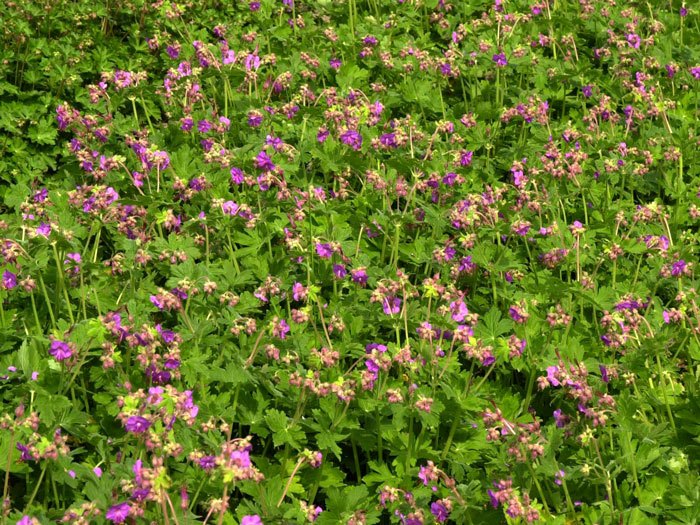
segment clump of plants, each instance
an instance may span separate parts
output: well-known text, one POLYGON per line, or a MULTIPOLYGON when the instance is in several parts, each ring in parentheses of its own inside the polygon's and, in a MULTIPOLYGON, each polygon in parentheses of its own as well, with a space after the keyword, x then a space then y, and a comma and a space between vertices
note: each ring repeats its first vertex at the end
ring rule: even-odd
POLYGON ((536 523, 695 523, 700 519, 699 428, 700 311, 697 285, 699 205, 700 10, 680 2, 368 0, 323 1, 277 0, 187 3, 131 0, 97 7, 87 2, 4 3, 0 72, 1 209, 0 226, 0 462, 3 486, 1 523, 327 524, 536 523))

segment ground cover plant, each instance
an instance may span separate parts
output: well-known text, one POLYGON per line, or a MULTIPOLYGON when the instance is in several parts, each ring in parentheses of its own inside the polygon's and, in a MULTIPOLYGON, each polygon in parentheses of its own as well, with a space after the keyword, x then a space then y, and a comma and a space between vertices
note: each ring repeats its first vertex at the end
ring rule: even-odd
POLYGON ((549 0, 401 0, 172 2, 135 0, 103 3, 58 0, 49 2, 3 2, 0 55, 0 214, 0 457, 3 523, 326 524, 541 523, 697 523, 700 518, 700 314, 698 293, 700 10, 679 1, 549 0))

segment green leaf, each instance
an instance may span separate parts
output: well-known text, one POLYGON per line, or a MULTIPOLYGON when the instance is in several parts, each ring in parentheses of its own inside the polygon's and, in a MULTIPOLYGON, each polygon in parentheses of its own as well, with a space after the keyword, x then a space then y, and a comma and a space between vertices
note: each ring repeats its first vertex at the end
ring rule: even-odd
POLYGON ((305 435, 303 431, 299 429, 297 423, 290 423, 288 417, 281 411, 275 409, 271 409, 266 412, 265 421, 273 434, 273 443, 276 448, 287 443, 296 450, 300 450, 302 446, 302 442, 305 441, 305 435))

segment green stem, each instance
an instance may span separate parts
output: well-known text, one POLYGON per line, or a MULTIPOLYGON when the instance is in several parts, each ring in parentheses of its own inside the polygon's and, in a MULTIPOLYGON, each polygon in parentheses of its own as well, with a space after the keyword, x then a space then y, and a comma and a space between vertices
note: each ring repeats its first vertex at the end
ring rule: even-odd
POLYGON ((63 295, 66 302, 66 306, 71 323, 73 325, 75 324, 75 320, 72 311, 70 300, 67 289, 65 285, 65 280, 63 266, 55 243, 52 243, 52 248, 56 264, 57 278, 58 284, 62 290, 63 295))
POLYGON ((667 413, 668 418, 674 433, 677 435, 677 432, 673 415, 669 402, 667 392, 667 386, 663 372, 659 355, 657 347, 655 345, 655 354, 658 372, 663 394, 664 403, 667 413))
POLYGON ((47 463, 44 462, 39 478, 37 481, 33 491, 30 497, 29 501, 25 507, 25 512, 30 508, 36 496, 41 485, 46 472, 47 467, 47 463))
POLYGON ((351 443, 353 452, 353 456, 357 482, 359 483, 362 475, 359 460, 359 456, 357 448, 357 444, 355 438, 351 435, 351 443))
POLYGON ((52 326, 55 331, 56 329, 56 322, 52 307, 51 306, 51 302, 49 298, 41 272, 38 274, 40 286, 42 290, 47 307, 51 321, 52 326))
POLYGON ((546 514, 550 514, 550 511, 540 483, 532 466, 531 462, 526 462, 532 478, 534 482, 546 513, 546 514))

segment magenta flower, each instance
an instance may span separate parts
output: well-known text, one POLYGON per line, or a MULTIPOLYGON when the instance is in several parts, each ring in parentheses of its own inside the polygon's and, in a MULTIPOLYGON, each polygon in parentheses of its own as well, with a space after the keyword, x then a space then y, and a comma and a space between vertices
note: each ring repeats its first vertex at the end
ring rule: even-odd
POLYGON ((465 150, 461 152, 460 157, 460 165, 463 166, 467 166, 471 165, 473 157, 473 151, 469 151, 465 150))
POLYGON ((468 309, 464 301, 461 300, 450 303, 450 310, 452 319, 457 322, 461 323, 469 313, 468 309))
POLYGON ((272 331, 273 336, 282 339, 286 339, 286 338, 290 331, 290 328, 288 324, 285 319, 280 319, 277 323, 273 324, 272 331))
POLYGON ((42 222, 36 229, 37 236, 38 235, 40 235, 44 237, 48 237, 50 234, 51 230, 51 226, 47 223, 42 222))
POLYGON ((17 285, 17 279, 16 274, 7 270, 2 273, 2 287, 7 290, 15 288, 17 285))
POLYGON ((206 471, 213 470, 216 466, 216 460, 215 456, 205 456, 200 458, 198 462, 200 467, 206 471))
POLYGON ((683 275, 685 270, 687 266, 687 263, 683 260, 682 259, 672 264, 674 265, 672 265, 671 275, 675 277, 679 277, 683 275))
POLYGON ((181 125, 180 129, 183 131, 187 132, 191 130, 193 126, 194 122, 192 118, 190 117, 186 117, 181 120, 181 125))
POLYGON ((362 286, 366 285, 368 278, 365 268, 357 268, 350 271, 353 282, 362 286))
POLYGON ((235 62, 236 56, 234 51, 229 49, 222 53, 222 63, 225 65, 231 64, 231 63, 235 62))
POLYGON ((49 353, 57 360, 62 361, 68 359, 73 355, 73 351, 67 343, 57 340, 51 342, 49 353))
POLYGON ((264 172, 268 172, 274 170, 276 166, 275 165, 265 151, 260 151, 254 160, 254 163, 257 168, 264 172))
POLYGON ((205 120, 199 120, 197 124, 197 128, 200 133, 205 133, 211 130, 212 126, 212 125, 209 121, 205 120))
POLYGON ((395 148, 399 146, 396 140, 396 133, 385 133, 380 136, 379 139, 381 145, 387 148, 395 148))
POLYGON ((348 130, 340 135, 340 140, 345 144, 351 147, 354 151, 359 151, 361 148, 363 140, 362 135, 358 132, 354 130, 348 130))
POLYGON ((343 279, 347 274, 347 272, 345 268, 342 264, 337 264, 333 265, 333 272, 336 278, 341 279, 343 279))
POLYGON ((494 54, 493 56, 493 60, 499 68, 500 67, 504 67, 508 64, 506 56, 503 52, 498 54, 494 54))
POLYGON ((627 34, 626 38, 629 45, 635 49, 639 48, 641 43, 641 39, 638 34, 633 33, 629 33, 631 34, 627 34))
POLYGON ((330 67, 335 70, 338 70, 342 65, 342 63, 340 59, 336 58, 331 58, 329 62, 330 67))
POLYGON ((292 286, 293 296, 294 301, 301 301, 307 297, 307 290, 301 283, 297 282, 292 286))
POLYGON ((250 70, 253 69, 257 70, 260 66, 260 59, 258 55, 256 54, 249 54, 246 56, 245 63, 244 61, 246 70, 250 70))
POLYGON ((243 517, 241 521, 241 525, 263 525, 263 523, 259 515, 247 515, 243 517))
POLYGON ((560 384, 559 380, 557 379, 556 375, 560 369, 556 366, 550 366, 548 367, 547 368, 547 379, 552 386, 559 386, 560 384))
POLYGON ((430 508, 431 512, 435 517, 435 518, 438 523, 442 523, 447 520, 449 516, 449 512, 443 503, 437 501, 432 503, 430 508))
POLYGON ((387 315, 398 314, 400 310, 401 304, 401 299, 397 297, 386 297, 382 303, 384 313, 387 315))
POLYGON ((565 427, 568 423, 569 422, 569 418, 567 415, 563 414, 561 410, 559 409, 558 409, 553 412, 553 417, 554 417, 557 428, 561 428, 565 427))
POLYGON ((316 243, 316 251, 319 257, 328 259, 332 257, 333 252, 330 244, 326 243, 316 243))
POLYGON ((243 172, 240 168, 234 167, 230 169, 230 171, 232 182, 236 184, 242 184, 244 181, 244 176, 243 172))
POLYGON ((554 479, 555 484, 559 485, 560 486, 562 485, 562 481, 566 474, 565 471, 560 469, 559 471, 555 473, 555 481, 554 479))
POLYGON ((246 450, 235 450, 230 454, 230 458, 233 464, 240 468, 246 469, 251 467, 252 463, 250 459, 249 452, 246 450))
POLYGON ((106 518, 114 523, 123 523, 127 518, 131 509, 131 505, 127 502, 123 502, 113 506, 109 508, 106 514, 106 518))
POLYGON ((140 416, 132 416, 127 419, 125 425, 125 429, 129 432, 137 434, 143 433, 147 431, 151 425, 151 422, 145 418, 140 416))
POLYGON ((233 201, 230 200, 225 202, 222 205, 222 209, 223 213, 231 216, 235 216, 240 208, 238 204, 237 204, 233 201))

